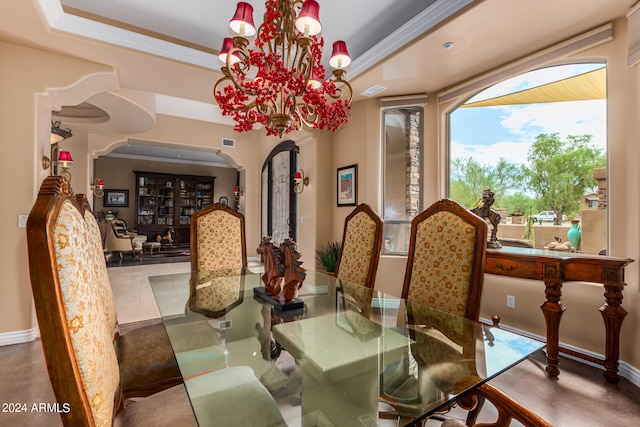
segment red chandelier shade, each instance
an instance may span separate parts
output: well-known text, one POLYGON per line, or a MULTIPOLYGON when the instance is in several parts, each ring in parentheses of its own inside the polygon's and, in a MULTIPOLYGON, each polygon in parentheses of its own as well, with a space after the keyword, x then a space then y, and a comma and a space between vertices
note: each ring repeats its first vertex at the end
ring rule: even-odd
POLYGON ((256 30, 253 19, 253 7, 249 3, 243 2, 238 2, 235 14, 229 24, 230 28, 236 33, 242 36, 250 37, 256 35, 256 30))
POLYGON ((230 23, 231 30, 235 33, 231 41, 225 40, 218 58, 226 64, 221 68, 223 75, 214 85, 213 92, 223 116, 231 116, 235 122, 234 130, 241 132, 253 130, 255 124, 263 124, 268 136, 281 136, 286 133, 299 130, 304 126, 335 131, 347 121, 352 97, 352 86, 344 78, 347 66, 351 61, 344 41, 334 44, 334 54, 330 62, 333 69, 333 77, 325 80, 325 68, 322 64, 322 53, 324 41, 321 35, 322 27, 319 20, 319 2, 315 0, 265 0, 265 10, 263 22, 256 31, 252 16, 253 8, 246 2, 239 2, 236 12, 230 23), (249 46, 249 37, 256 34, 253 46, 249 46))
POLYGON ((100 179, 98 179, 96 183, 96 184, 98 187, 98 188, 102 189, 103 186, 104 188, 104 180, 100 179))
POLYGON ((347 50, 346 43, 343 41, 335 41, 333 44, 333 52, 329 61, 330 66, 337 69, 342 69, 347 67, 350 63, 351 59, 347 50))
POLYGON ((295 172, 294 176, 294 180, 301 180, 303 179, 302 176, 301 172, 299 170, 295 172))
POLYGON ((305 37, 317 35, 321 32, 321 24, 319 18, 319 4, 314 0, 305 0, 303 4, 300 12, 295 22, 296 27, 305 37))
MULTIPOLYGON (((225 38, 223 42, 223 45, 218 56, 220 61, 225 64, 226 64, 228 52, 234 47, 232 38, 225 38)), ((240 61, 240 59, 237 55, 233 54, 231 58, 231 65, 240 61)))

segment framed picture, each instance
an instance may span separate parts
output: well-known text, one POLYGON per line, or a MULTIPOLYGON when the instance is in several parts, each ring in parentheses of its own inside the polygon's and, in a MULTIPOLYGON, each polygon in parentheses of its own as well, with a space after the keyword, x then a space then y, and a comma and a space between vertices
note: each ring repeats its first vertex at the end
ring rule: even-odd
POLYGON ((104 192, 103 207, 129 207, 129 190, 121 190, 105 189, 104 192))
POLYGON ((228 205, 228 198, 224 196, 221 196, 219 199, 219 203, 225 205, 229 206, 228 205))
POLYGON ((357 206, 357 164, 336 169, 337 171, 337 206, 357 206))

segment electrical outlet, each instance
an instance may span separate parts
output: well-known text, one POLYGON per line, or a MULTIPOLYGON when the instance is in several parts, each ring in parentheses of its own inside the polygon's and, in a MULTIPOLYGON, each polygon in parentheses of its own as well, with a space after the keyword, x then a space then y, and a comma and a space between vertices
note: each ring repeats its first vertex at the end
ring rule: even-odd
POLYGON ((507 295, 507 307, 510 308, 515 308, 515 296, 511 295, 507 295))

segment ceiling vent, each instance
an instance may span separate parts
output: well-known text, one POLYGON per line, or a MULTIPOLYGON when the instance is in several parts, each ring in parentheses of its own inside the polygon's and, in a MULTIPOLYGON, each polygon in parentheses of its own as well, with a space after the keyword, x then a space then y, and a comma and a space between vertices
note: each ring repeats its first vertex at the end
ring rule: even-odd
POLYGON ((222 145, 223 147, 227 147, 234 148, 235 146, 235 140, 233 139, 226 138, 222 138, 222 145))
POLYGON ((387 89, 388 88, 378 85, 373 85, 361 92, 360 94, 369 97, 371 97, 387 89))

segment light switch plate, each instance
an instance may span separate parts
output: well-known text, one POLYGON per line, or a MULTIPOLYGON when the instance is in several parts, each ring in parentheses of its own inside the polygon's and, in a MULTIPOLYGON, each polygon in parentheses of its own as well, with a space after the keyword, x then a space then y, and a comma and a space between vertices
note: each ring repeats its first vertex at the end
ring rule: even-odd
POLYGON ((21 228, 25 228, 27 223, 28 215, 19 215, 18 218, 18 227, 21 228))

